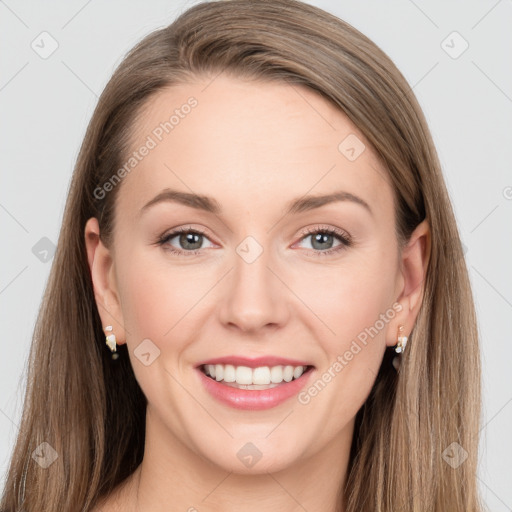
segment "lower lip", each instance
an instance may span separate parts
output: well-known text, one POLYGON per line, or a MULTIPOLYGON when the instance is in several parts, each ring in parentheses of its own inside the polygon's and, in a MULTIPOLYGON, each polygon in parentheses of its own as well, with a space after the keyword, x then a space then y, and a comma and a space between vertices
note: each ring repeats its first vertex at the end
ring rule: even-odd
POLYGON ((200 368, 196 368, 199 374, 202 382, 207 392, 219 401, 236 409, 253 410, 262 410, 274 407, 297 395, 307 382, 313 372, 312 367, 300 377, 289 382, 285 382, 276 387, 263 390, 254 390, 240 389, 224 385, 203 373, 200 368))

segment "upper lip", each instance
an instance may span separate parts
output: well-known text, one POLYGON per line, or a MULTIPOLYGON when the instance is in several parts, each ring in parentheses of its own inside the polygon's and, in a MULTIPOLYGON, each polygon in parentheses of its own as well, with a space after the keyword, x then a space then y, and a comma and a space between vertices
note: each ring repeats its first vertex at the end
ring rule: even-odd
POLYGON ((252 368, 268 366, 271 367, 280 365, 287 366, 313 366, 308 362, 276 356, 263 356, 251 358, 241 356, 229 355, 231 356, 218 357, 202 361, 196 365, 200 367, 204 365, 227 364, 235 366, 244 366, 252 368))

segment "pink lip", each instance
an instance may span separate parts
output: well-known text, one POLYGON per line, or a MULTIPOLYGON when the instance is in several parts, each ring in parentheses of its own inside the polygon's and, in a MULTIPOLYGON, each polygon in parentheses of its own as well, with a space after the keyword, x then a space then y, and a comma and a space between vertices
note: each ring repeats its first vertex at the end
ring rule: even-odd
POLYGON ((224 357, 220 357, 203 361, 199 363, 196 367, 211 364, 213 365, 218 364, 229 364, 235 366, 244 366, 252 368, 268 366, 271 367, 280 365, 287 366, 285 365, 296 366, 311 366, 310 362, 289 359, 273 356, 265 356, 254 358, 249 358, 238 356, 228 356, 224 357))
MULTIPOLYGON (((310 368, 297 379, 295 379, 288 383, 284 382, 276 387, 264 390, 251 390, 234 388, 223 384, 206 375, 200 368, 196 368, 203 386, 210 395, 221 402, 236 409, 250 410, 254 411, 268 409, 276 406, 297 395, 306 384, 314 372, 310 368)), ((250 367, 255 367, 262 364, 258 364, 250 367)))

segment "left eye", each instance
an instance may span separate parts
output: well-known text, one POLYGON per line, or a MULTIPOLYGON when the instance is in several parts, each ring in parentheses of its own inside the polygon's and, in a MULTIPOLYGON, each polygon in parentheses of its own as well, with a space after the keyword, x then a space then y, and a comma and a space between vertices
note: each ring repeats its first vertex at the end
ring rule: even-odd
POLYGON ((168 245, 168 249, 172 252, 182 253, 183 252, 193 253, 203 248, 202 245, 203 240, 209 240, 203 233, 188 229, 178 229, 162 237, 158 243, 161 245, 168 245), (180 247, 177 248, 169 242, 177 237, 180 247))
POLYGON ((333 248, 333 244, 336 238, 342 241, 337 245, 343 245, 343 241, 340 236, 329 232, 322 231, 318 231, 313 234, 309 234, 302 238, 301 240, 311 239, 311 248, 323 251, 333 248))
POLYGON ((301 240, 306 240, 311 237, 311 245, 314 250, 313 255, 328 255, 342 250, 351 246, 352 242, 348 234, 333 228, 328 227, 322 228, 317 226, 316 228, 308 230, 305 236, 301 240), (336 246, 332 246, 336 238, 340 243, 336 246))

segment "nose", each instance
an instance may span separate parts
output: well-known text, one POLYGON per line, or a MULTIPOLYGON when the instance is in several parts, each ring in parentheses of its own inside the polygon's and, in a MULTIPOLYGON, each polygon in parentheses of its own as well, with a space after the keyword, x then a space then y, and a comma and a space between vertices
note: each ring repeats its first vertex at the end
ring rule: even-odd
POLYGON ((242 243, 237 249, 233 259, 233 269, 227 276, 219 311, 220 319, 224 326, 230 329, 238 329, 245 333, 254 333, 264 329, 282 327, 287 321, 289 314, 289 305, 286 298, 286 287, 278 277, 269 251, 264 250, 253 260, 255 251, 262 251, 253 245, 249 244, 249 251, 243 252, 244 247, 242 243))

